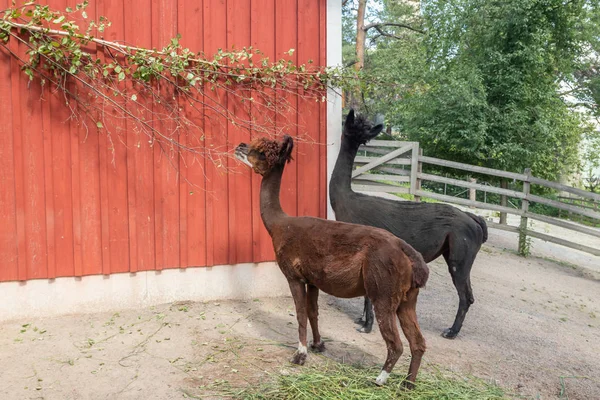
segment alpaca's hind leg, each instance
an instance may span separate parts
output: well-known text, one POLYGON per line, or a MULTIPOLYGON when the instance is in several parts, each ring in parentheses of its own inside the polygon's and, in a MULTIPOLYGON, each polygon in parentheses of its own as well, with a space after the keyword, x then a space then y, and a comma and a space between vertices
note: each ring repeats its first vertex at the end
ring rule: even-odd
POLYGON ((388 304, 381 304, 375 303, 375 310, 381 334, 386 343, 387 351, 387 357, 381 372, 377 378, 375 383, 378 385, 383 385, 387 380, 392 370, 402 353, 403 349, 396 321, 396 309, 398 308, 391 305, 389 299, 381 299, 380 301, 388 304))
POLYGON ((299 340, 299 344, 298 349, 291 360, 292 363, 302 365, 305 363, 307 356, 307 304, 306 285, 299 281, 288 281, 295 305, 298 324, 299 340))
POLYGON ((474 303, 474 299, 470 281, 470 271, 476 255, 465 257, 461 260, 454 260, 451 254, 449 257, 445 257, 454 285, 456 288, 459 298, 459 305, 455 319, 454 324, 443 332, 442 336, 449 339, 455 338, 461 330, 464 320, 469 309, 470 305, 474 303))
POLYGON ((357 329, 360 333, 371 333, 374 319, 373 305, 369 298, 365 296, 363 316, 364 316, 364 320, 362 319, 355 321, 363 326, 357 329))
POLYGON ((319 289, 312 285, 307 285, 307 311, 308 317, 313 335, 313 342, 311 345, 311 349, 317 352, 323 352, 325 349, 324 343, 321 339, 318 327, 318 303, 319 289))
POLYGON ((411 360, 407 378, 405 382, 405 386, 412 389, 421 363, 422 357, 426 349, 426 343, 417 321, 416 306, 419 289, 411 289, 407 294, 407 300, 401 303, 397 313, 402 329, 409 343, 411 354, 411 360))

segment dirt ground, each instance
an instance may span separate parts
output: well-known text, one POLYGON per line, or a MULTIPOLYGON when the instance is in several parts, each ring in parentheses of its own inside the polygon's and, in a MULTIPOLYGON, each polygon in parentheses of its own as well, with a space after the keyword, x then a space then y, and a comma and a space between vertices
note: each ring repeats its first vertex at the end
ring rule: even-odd
MULTIPOLYGON (((200 398, 211 387, 224 381, 253 384, 294 368, 288 362, 297 344, 297 329, 292 298, 170 304, 144 309, 0 323, 0 399, 157 399, 200 398)), ((534 243, 534 257, 524 259, 514 254, 515 235, 491 230, 490 239, 478 256, 472 275, 475 299, 459 337, 450 342, 439 335, 453 320, 458 300, 443 261, 430 263, 432 273, 427 288, 421 292, 418 311, 421 326, 429 343, 423 368, 432 370, 435 366, 493 381, 526 398, 547 399, 561 398, 578 399, 600 399, 600 287, 594 259, 580 260, 578 255, 557 246, 534 243), (572 254, 560 262, 548 260, 550 250, 559 255, 572 254), (577 266, 568 263, 574 256, 577 266), (591 269, 581 268, 590 263, 591 269)), ((357 333, 353 321, 362 311, 362 299, 344 300, 320 295, 320 321, 322 333, 328 340, 325 356, 337 361, 370 365, 382 364, 386 347, 377 330, 370 334, 357 333)), ((405 353, 394 372, 404 373, 407 357, 405 353)), ((310 354, 307 364, 318 362, 323 358, 310 354)))

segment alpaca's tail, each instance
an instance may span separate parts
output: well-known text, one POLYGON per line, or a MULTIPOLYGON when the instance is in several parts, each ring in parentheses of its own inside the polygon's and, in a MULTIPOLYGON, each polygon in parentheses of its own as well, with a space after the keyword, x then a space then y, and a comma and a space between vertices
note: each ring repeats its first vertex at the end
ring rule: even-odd
POLYGON ((416 260, 413 261, 412 276, 412 288, 420 288, 424 287, 428 279, 429 275, 429 268, 421 256, 419 255, 416 260))
POLYGON ((483 234, 483 239, 482 243, 486 242, 488 238, 488 230, 487 225, 484 219, 480 216, 467 212, 465 213, 470 217, 481 227, 483 234))

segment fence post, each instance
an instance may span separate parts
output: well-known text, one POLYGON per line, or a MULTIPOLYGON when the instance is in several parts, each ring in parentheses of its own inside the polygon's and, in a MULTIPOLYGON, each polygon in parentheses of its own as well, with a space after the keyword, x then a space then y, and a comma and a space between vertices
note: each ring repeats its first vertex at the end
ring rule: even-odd
MULTIPOLYGON (((528 256, 530 251, 530 245, 527 236, 527 229, 528 219, 524 214, 521 218, 519 229, 519 238, 518 251, 521 256, 528 256)), ((531 169, 527 167, 524 171, 526 178, 523 182, 523 190, 524 198, 522 201, 522 205, 521 209, 525 214, 528 210, 529 204, 530 185, 531 169)))
MULTIPOLYGON (((417 176, 415 187, 415 193, 421 190, 421 179, 417 176)), ((422 172, 422 164, 419 160, 417 168, 417 172, 420 173, 422 172)), ((419 202, 421 201, 421 196, 415 195, 414 197, 414 201, 419 202)), ((419 148, 418 152, 419 156, 423 156, 423 152, 422 148, 419 148)))
POLYGON ((410 186, 409 193, 415 197, 415 201, 420 201, 416 199, 417 183, 417 175, 419 167, 419 143, 415 142, 413 145, 411 155, 411 161, 410 182, 410 186))
MULTIPOLYGON (((476 189, 474 188, 469 188, 469 200, 472 201, 476 201, 476 189)), ((477 183, 477 179, 475 178, 469 178, 469 182, 473 183, 477 183)), ((473 206, 470 206, 470 208, 473 208, 473 206)))
MULTIPOLYGON (((499 223, 502 224, 506 225, 507 223, 507 213, 505 212, 501 212, 500 215, 500 219, 499 223)), ((505 195, 501 195, 501 206, 506 207, 507 207, 507 196, 505 195)), ((502 179, 501 182, 501 188, 506 189, 508 189, 508 182, 506 179, 502 179)))

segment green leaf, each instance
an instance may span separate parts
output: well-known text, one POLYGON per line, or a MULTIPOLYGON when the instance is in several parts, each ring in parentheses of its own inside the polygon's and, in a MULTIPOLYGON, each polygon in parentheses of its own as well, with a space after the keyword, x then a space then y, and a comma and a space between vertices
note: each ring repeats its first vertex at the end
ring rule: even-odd
POLYGON ((125 79, 125 74, 126 73, 122 72, 118 74, 118 80, 121 81, 125 79))
POLYGON ((32 69, 28 68, 26 68, 25 70, 24 68, 24 73, 28 76, 30 81, 34 79, 34 74, 32 69))
POLYGON ((72 74, 76 74, 77 72, 77 67, 75 66, 71 66, 69 70, 69 73, 72 74))
POLYGON ((53 21, 54 24, 58 24, 62 22, 65 18, 65 17, 66 16, 62 15, 58 18, 57 18, 54 20, 53 21))
POLYGON ((97 128, 102 129, 103 127, 103 126, 102 122, 98 121, 96 124, 97 128))
POLYGON ((137 99, 137 95, 135 94, 134 93, 131 97, 132 102, 133 101, 136 101, 137 99))
POLYGON ((82 17, 85 19, 89 18, 88 17, 87 13, 84 11, 82 11, 82 17))

